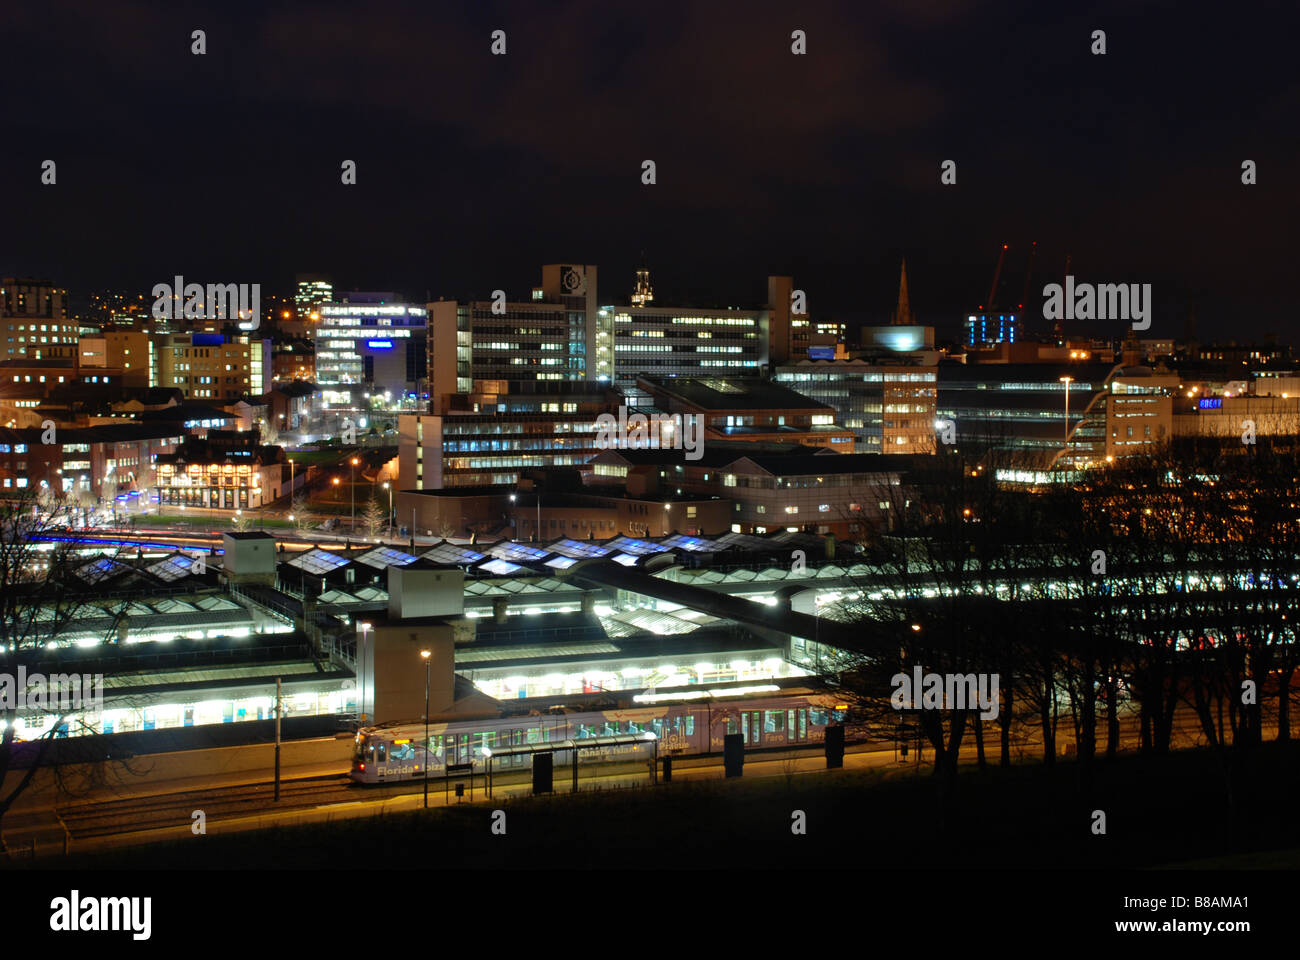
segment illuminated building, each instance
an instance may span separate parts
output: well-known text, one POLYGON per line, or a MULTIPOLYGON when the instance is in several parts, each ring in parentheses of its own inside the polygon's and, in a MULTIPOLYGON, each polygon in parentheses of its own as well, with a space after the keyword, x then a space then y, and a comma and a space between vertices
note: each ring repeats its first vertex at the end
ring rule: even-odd
POLYGON ((768 343, 765 311, 758 310, 710 309, 682 307, 632 305, 623 307, 607 306, 600 311, 612 320, 616 384, 635 402, 645 401, 636 383, 639 376, 695 376, 710 374, 725 377, 754 377, 760 374, 768 362, 768 343))
POLYGON ((1016 315, 1011 313, 982 313, 968 315, 965 322, 965 337, 964 341, 967 346, 981 346, 1005 343, 1015 343, 1018 337, 1019 321, 1016 315))
POLYGON ((826 358, 835 356, 835 344, 843 342, 846 330, 845 324, 832 321, 812 321, 805 301, 803 308, 805 312, 797 314, 793 312, 796 305, 791 301, 795 291, 793 278, 786 276, 769 276, 767 302, 764 312, 768 342, 767 354, 774 365, 792 362, 814 355, 813 351, 826 358))
POLYGON ((439 300, 428 304, 430 327, 428 346, 429 391, 435 410, 447 395, 471 393, 477 380, 504 382, 514 387, 548 381, 612 380, 613 374, 613 319, 597 308, 597 267, 588 265, 552 264, 543 266, 543 282, 528 302, 439 300))
POLYGON ((288 481, 287 463, 282 447, 256 444, 256 435, 211 431, 205 440, 188 439, 175 453, 156 457, 156 493, 160 506, 184 506, 228 510, 257 508, 278 498, 288 481))
POLYGON ((254 339, 246 334, 231 338, 219 333, 197 333, 157 334, 151 340, 153 353, 151 363, 157 372, 152 373, 150 386, 180 389, 186 398, 209 400, 236 400, 245 395, 261 396, 270 387, 271 341, 254 339))
POLYGON ((299 274, 297 278, 296 290, 294 300, 297 320, 305 324, 307 330, 311 331, 311 322, 318 319, 318 306, 322 304, 332 302, 334 298, 334 289, 332 283, 323 276, 299 274))
POLYGON ((865 453, 933 453, 935 449, 936 363, 924 363, 922 358, 901 353, 843 360, 806 360, 778 367, 774 372, 774 381, 834 409, 836 424, 853 431, 856 440, 855 449, 865 453))
POLYGON ((577 383, 519 385, 507 392, 505 383, 484 383, 482 391, 466 397, 453 397, 434 414, 403 414, 399 419, 399 485, 402 490, 434 490, 448 487, 516 484, 523 470, 542 467, 576 467, 587 462, 597 452, 597 418, 604 413, 616 414, 623 397, 608 385, 577 383))
POLYGON ((50 355, 50 347, 58 345, 76 345, 81 330, 77 322, 69 322, 67 312, 67 291, 53 286, 50 282, 25 279, 7 278, 0 280, 0 329, 6 338, 4 358, 30 357, 38 360, 50 355))
POLYGON ((320 320, 315 326, 315 379, 321 393, 322 408, 326 413, 364 412, 371 408, 371 397, 394 406, 418 403, 421 383, 426 379, 426 331, 429 311, 423 306, 395 302, 395 294, 348 293, 343 301, 319 305, 320 320))
POLYGON ((705 448, 712 441, 731 440, 761 443, 790 443, 831 449, 841 453, 854 452, 854 432, 836 424, 835 408, 810 398, 784 385, 757 378, 639 377, 638 388, 650 397, 655 408, 666 413, 697 416, 702 424, 705 448))

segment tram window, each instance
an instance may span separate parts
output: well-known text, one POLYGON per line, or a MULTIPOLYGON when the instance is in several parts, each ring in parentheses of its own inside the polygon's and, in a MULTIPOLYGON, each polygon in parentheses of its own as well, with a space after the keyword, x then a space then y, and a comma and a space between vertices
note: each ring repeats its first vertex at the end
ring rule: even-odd
POLYGON ((816 708, 809 708, 809 715, 810 723, 814 726, 822 726, 826 725, 826 714, 825 710, 816 708))
POLYGON ((541 738, 541 732, 540 728, 529 728, 526 732, 526 742, 532 744, 540 742, 541 738))
POLYGON ((591 735, 589 726, 585 723, 580 723, 578 726, 578 738, 587 738, 591 735))
POLYGON ((639 733, 643 731, 640 724, 634 721, 628 721, 628 733, 639 733))
POLYGON ((378 745, 377 762, 382 763, 387 762, 387 743, 382 743, 378 745))
POLYGON ((728 717, 726 724, 726 734, 734 734, 738 732, 737 727, 737 720, 733 717, 728 717))
POLYGON ((805 709, 798 710, 798 731, 799 739, 806 739, 807 735, 807 715, 808 711, 805 709))
POLYGON ((750 720, 750 711, 743 711, 741 715, 741 721, 743 742, 747 744, 749 742, 750 720))
POLYGON ((688 735, 694 735, 695 718, 693 714, 685 716, 685 733, 688 735))
POLYGON ((774 733, 783 732, 784 726, 784 711, 777 711, 769 710, 764 712, 764 733, 774 733))
POLYGON ((410 742, 402 744, 394 744, 389 758, 394 761, 401 761, 413 759, 414 755, 414 748, 410 742))
POLYGON ((492 749, 496 743, 497 734, 494 732, 486 732, 482 734, 482 741, 481 745, 483 748, 492 749))
POLYGON ((654 718, 651 722, 652 727, 657 736, 662 736, 664 729, 664 724, 663 720, 659 718, 654 718))

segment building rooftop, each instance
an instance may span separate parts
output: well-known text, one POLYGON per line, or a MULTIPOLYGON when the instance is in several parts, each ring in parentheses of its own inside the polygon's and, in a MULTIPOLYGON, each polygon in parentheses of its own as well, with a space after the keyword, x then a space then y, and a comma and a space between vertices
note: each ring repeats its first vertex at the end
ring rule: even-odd
POLYGON ((713 378, 640 376, 637 381, 639 386, 653 393, 667 396, 702 410, 721 410, 754 411, 763 410, 782 411, 789 410, 834 412, 832 408, 779 384, 756 378, 713 378))

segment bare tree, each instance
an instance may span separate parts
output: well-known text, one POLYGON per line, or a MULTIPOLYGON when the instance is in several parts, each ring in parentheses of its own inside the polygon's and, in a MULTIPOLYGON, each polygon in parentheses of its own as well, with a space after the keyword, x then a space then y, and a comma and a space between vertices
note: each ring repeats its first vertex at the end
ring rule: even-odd
MULTIPOLYGON (((116 553, 87 558, 79 546, 58 536, 70 523, 71 506, 60 498, 45 496, 36 491, 23 491, 14 499, 0 502, 0 720, 0 822, 43 769, 53 773, 56 788, 65 795, 77 795, 121 772, 102 762, 108 749, 77 703, 62 695, 74 675, 58 673, 58 646, 85 620, 110 621, 105 636, 114 635, 126 608, 123 603, 116 614, 102 604, 98 582, 119 572, 124 565, 116 553), (34 737, 20 738, 20 721, 23 730, 43 730, 34 737), (22 690, 21 678, 43 678, 22 690)), ((74 680, 85 690, 84 676, 74 680)))
POLYGON ((361 513, 361 521, 367 537, 372 540, 377 539, 387 520, 385 507, 379 502, 373 488, 371 496, 363 506, 361 513))
POLYGON ((313 530, 318 526, 320 519, 311 508, 308 499, 301 495, 294 498, 291 505, 291 512, 296 529, 300 533, 307 533, 313 530))

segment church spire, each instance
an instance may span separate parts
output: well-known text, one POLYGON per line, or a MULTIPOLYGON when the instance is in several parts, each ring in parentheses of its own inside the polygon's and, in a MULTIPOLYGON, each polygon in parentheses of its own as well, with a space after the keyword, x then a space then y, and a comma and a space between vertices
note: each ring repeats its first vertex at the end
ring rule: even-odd
POLYGON ((895 325, 915 325, 915 319, 911 311, 905 260, 904 258, 901 265, 900 282, 897 308, 891 322, 895 325))

